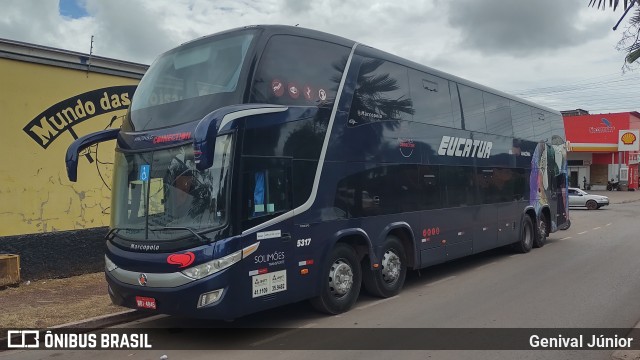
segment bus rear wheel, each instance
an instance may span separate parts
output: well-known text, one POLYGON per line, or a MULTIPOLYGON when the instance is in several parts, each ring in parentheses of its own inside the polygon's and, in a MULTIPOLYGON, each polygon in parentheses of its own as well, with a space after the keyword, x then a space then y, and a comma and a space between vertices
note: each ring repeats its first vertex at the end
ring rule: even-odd
POLYGON ((540 214, 538 221, 538 225, 536 228, 536 235, 533 242, 533 247, 538 248, 543 247, 546 242, 547 238, 547 231, 548 227, 547 218, 545 214, 540 214))
POLYGON ((355 251, 352 247, 345 244, 339 243, 334 247, 323 268, 321 291, 319 296, 311 300, 311 304, 319 311, 333 315, 345 312, 349 310, 357 300, 361 288, 362 274, 355 251))
POLYGON ((383 252, 380 263, 380 269, 371 270, 370 264, 366 261, 363 264, 363 283, 367 291, 372 295, 387 298, 398 294, 402 289, 406 276, 407 271, 405 250, 397 236, 389 235, 383 245, 383 252))
POLYGON ((513 244, 512 247, 514 250, 520 253, 528 253, 531 249, 533 245, 534 231, 533 227, 533 223, 530 216, 525 215, 522 220, 520 237, 519 241, 513 244))

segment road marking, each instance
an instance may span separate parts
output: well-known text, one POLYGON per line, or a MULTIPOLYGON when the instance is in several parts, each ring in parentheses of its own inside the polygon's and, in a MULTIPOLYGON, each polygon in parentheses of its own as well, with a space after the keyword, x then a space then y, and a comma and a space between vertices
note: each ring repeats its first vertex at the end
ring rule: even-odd
POLYGON ((609 223, 604 226, 609 226, 613 224, 611 223, 609 223))
POLYGON ((306 328, 310 328, 318 324, 314 323, 310 323, 305 325, 304 325, 299 328, 290 330, 291 331, 286 331, 280 334, 269 337, 251 344, 249 345, 255 347, 274 340, 281 338, 306 328))
POLYGON ((429 287, 432 286, 448 281, 456 277, 457 276, 449 276, 449 277, 430 283, 426 284, 425 286, 429 287))
POLYGON ((593 230, 596 230, 602 228, 600 227, 597 227, 593 228, 593 230))
POLYGON ((355 310, 360 310, 364 309, 380 304, 391 300, 399 297, 399 295, 397 295, 392 297, 376 301, 373 302, 365 305, 360 306, 355 308, 355 310))
POLYGON ((559 239, 562 240, 560 241, 570 239, 573 237, 569 236, 567 237, 559 239))
POLYGON ((581 235, 586 233, 589 231, 585 231, 578 233, 578 235, 581 235))

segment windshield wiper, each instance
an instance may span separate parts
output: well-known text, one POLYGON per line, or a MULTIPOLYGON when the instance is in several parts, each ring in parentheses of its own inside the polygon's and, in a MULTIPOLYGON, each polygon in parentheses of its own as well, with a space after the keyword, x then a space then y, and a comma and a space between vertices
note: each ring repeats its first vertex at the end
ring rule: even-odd
POLYGON ((154 231, 174 230, 185 230, 190 232, 202 242, 207 242, 208 240, 198 233, 193 229, 188 227, 172 226, 171 227, 151 228, 149 228, 149 231, 156 232, 154 231))
POLYGON ((135 228, 113 228, 108 231, 109 232, 105 235, 105 239, 108 240, 112 240, 115 236, 117 232, 123 230, 127 230, 131 231, 132 230, 138 231, 142 231, 145 229, 135 228))

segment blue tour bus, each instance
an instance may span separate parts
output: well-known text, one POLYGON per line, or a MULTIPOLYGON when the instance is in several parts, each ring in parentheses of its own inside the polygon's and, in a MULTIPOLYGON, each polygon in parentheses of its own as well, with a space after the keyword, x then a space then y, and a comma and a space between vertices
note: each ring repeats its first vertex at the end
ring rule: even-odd
POLYGON ((418 269, 509 244, 519 253, 543 246, 549 233, 568 226, 566 145, 560 113, 343 38, 303 28, 284 26, 249 26, 190 41, 158 57, 140 82, 121 128, 101 131, 77 139, 67 151, 66 162, 69 179, 76 182, 79 151, 100 142, 117 139, 113 178, 111 224, 106 239, 106 276, 112 301, 117 305, 191 317, 228 319, 309 298, 318 310, 333 314, 349 310, 356 301, 362 286, 375 296, 390 297, 402 290, 407 269, 418 269))

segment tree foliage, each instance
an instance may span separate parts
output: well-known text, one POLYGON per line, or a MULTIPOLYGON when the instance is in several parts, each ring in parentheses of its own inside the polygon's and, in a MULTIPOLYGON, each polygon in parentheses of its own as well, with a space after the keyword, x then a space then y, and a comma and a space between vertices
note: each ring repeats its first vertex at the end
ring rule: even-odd
POLYGON ((624 12, 619 22, 614 26, 614 30, 616 30, 619 24, 628 13, 633 10, 633 12, 624 31, 621 39, 617 45, 617 50, 626 52, 624 69, 629 69, 631 64, 640 58, 640 7, 637 0, 624 0, 623 2, 619 0, 589 0, 589 6, 604 10, 608 8, 613 8, 613 12, 617 10, 619 6, 624 12), (619 5, 625 5, 622 7, 619 5))

